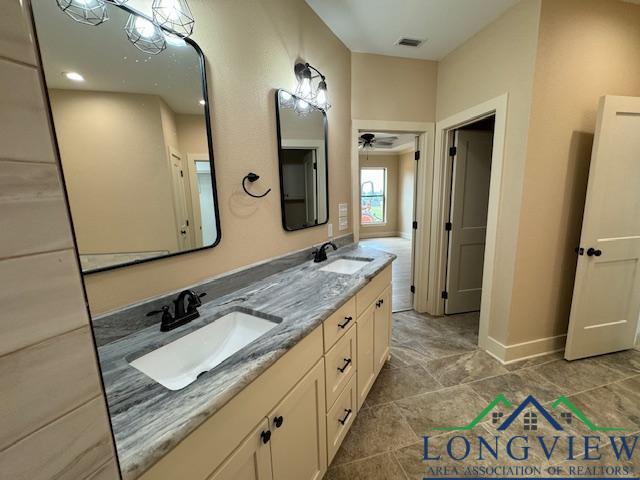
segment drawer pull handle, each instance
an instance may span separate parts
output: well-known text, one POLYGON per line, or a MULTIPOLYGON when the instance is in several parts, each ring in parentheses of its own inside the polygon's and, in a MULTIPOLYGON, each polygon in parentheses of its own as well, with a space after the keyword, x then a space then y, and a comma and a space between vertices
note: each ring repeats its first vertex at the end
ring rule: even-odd
POLYGON ((271 431, 269 430, 265 431, 264 430, 261 434, 261 439, 264 445, 270 441, 271 435, 271 431))
POLYGON ((352 410, 350 409, 345 409, 344 411, 346 412, 345 416, 341 419, 338 419, 338 422, 343 425, 345 424, 351 415, 352 414, 352 410))
POLYGON ((352 362, 352 359, 350 358, 345 358, 344 361, 345 362, 343 366, 344 367, 338 367, 337 370, 342 373, 343 373, 352 362))
POLYGON ((274 424, 276 428, 280 428, 283 424, 283 416, 278 416, 274 418, 274 424))
POLYGON ((345 329, 348 324, 353 320, 352 316, 348 316, 346 317, 345 318, 345 322, 340 324, 339 322, 338 326, 342 329, 345 329))

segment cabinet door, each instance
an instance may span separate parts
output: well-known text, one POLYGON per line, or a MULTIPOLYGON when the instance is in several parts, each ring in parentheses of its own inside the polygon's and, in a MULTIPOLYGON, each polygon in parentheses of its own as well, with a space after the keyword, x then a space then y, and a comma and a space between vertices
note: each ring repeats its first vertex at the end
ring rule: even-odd
POLYGON ((364 312, 357 320, 356 326, 357 330, 357 380, 358 410, 361 407, 376 377, 376 363, 374 357, 374 327, 375 323, 374 319, 375 303, 368 308, 364 312))
POLYGON ((273 411, 269 416, 270 428, 272 432, 271 445, 272 466, 274 479, 281 480, 321 480, 327 468, 326 441, 325 402, 325 380, 324 363, 321 359, 315 366, 293 389, 273 411))
POLYGON ((375 368, 376 376, 387 360, 389 354, 391 327, 391 286, 388 286, 379 297, 374 304, 374 320, 375 324, 374 331, 374 348, 375 368))
POLYGON ((272 480, 271 457, 269 436, 270 436, 268 420, 266 418, 243 442, 230 456, 207 480, 272 480))

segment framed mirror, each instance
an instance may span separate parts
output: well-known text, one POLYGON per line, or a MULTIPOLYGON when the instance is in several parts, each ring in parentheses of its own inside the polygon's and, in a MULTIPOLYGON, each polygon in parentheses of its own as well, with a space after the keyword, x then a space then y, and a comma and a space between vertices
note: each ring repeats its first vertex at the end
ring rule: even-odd
POLYGON ((277 135, 279 159, 282 223, 285 230, 294 231, 328 223, 329 202, 328 197, 327 124, 326 112, 284 90, 277 90, 276 95, 277 135))
POLYGON ((105 2, 109 19, 95 26, 76 22, 62 11, 53 0, 31 0, 32 8, 49 101, 83 273, 97 272, 215 246, 221 240, 204 58, 199 46, 189 39, 184 40, 160 29, 165 48, 155 54, 141 51, 130 39, 126 27, 143 36, 148 33, 148 19, 127 8, 105 2))

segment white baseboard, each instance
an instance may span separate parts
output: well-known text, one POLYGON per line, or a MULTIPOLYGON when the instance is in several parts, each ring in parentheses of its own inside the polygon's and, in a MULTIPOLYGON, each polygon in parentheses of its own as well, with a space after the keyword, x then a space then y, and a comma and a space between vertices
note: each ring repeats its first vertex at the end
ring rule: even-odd
POLYGON ((566 335, 559 335, 506 346, 490 336, 487 339, 486 349, 488 353, 504 364, 508 364, 545 355, 564 350, 566 339, 566 335))
POLYGON ((412 235, 411 233, 399 232, 398 231, 398 236, 404 239, 408 240, 412 240, 412 235))
POLYGON ((373 232, 367 233, 363 232, 363 228, 360 231, 360 238, 363 239, 375 238, 390 237, 396 237, 400 236, 399 232, 373 232))

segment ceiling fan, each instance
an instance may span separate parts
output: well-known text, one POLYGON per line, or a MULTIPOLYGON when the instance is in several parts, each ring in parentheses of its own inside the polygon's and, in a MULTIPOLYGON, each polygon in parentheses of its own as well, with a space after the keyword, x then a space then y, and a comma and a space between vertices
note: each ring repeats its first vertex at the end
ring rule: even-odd
POLYGON ((382 136, 378 137, 372 133, 363 133, 359 138, 359 148, 362 149, 385 148, 389 148, 393 147, 394 142, 400 137, 394 136, 382 136))

